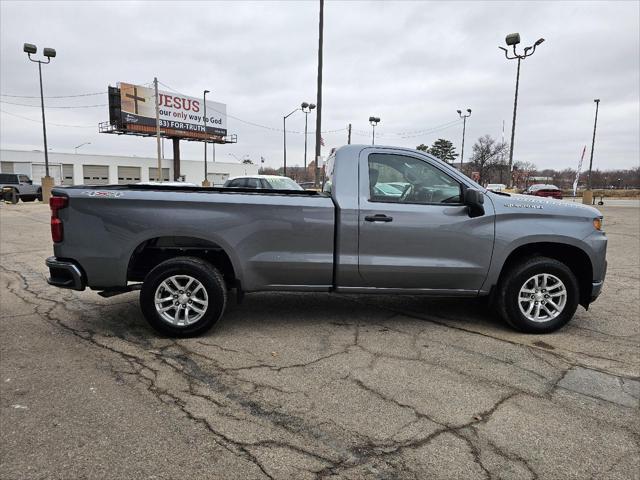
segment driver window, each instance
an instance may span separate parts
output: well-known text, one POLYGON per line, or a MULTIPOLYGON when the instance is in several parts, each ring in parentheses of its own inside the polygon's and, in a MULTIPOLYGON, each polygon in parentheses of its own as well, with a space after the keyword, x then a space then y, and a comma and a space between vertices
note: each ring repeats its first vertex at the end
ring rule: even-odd
POLYGON ((440 203, 460 203, 461 197, 461 185, 456 181, 443 172, 426 162, 414 157, 390 154, 372 154, 368 156, 370 201, 376 202, 411 203, 427 204, 440 203))

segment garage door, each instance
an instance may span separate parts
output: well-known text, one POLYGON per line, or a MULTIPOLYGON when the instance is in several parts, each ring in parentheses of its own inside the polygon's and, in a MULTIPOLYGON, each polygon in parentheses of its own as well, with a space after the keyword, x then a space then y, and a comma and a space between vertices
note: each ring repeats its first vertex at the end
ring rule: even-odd
POLYGON ((136 167, 118 166, 118 184, 127 184, 136 183, 140 182, 140 167, 136 167))
POLYGON ((109 184, 109 177, 108 166, 98 165, 83 165, 83 180, 85 184, 90 185, 105 185, 109 184))
POLYGON ((63 164, 62 167, 63 178, 62 179, 62 185, 66 185, 69 186, 74 184, 73 173, 73 165, 71 164, 63 164))
MULTIPOLYGON (((46 169, 44 164, 37 164, 33 163, 31 171, 31 177, 34 183, 39 184, 41 183, 41 179, 46 176, 46 169)), ((60 185, 62 182, 62 169, 60 164, 55 165, 49 164, 49 173, 51 177, 53 177, 55 185, 60 185)))
POLYGON ((0 162, 0 173, 14 173, 14 163, 12 162, 2 161, 4 162, 0 162))
MULTIPOLYGON (((157 181, 157 167, 149 167, 149 180, 152 181, 157 181)), ((169 172, 170 174, 169 168, 162 168, 162 171, 163 181, 169 181, 169 172)))
POLYGON ((224 185, 224 184, 229 177, 229 173, 208 173, 207 177, 212 187, 213 186, 220 186, 224 185))

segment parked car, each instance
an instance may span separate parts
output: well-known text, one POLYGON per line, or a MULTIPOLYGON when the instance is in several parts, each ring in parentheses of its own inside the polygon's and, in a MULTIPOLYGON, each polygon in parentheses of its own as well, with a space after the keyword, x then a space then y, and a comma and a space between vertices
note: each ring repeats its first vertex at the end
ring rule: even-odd
POLYGON ((32 180, 26 175, 22 174, 0 173, 0 190, 2 194, 7 200, 12 199, 16 202, 19 200, 26 202, 30 202, 37 199, 42 201, 42 190, 40 184, 34 184, 32 180))
POLYGON ((505 321, 523 332, 548 333, 565 325, 573 316, 579 304, 586 308, 599 296, 605 279, 607 238, 602 229, 602 214, 593 207, 488 191, 446 163, 418 150, 378 146, 346 145, 328 158, 324 191, 208 188, 181 186, 127 185, 55 187, 51 201, 51 227, 54 256, 47 259, 51 286, 83 290, 88 287, 108 296, 140 288, 140 305, 151 326, 172 337, 202 334, 220 319, 232 289, 240 301, 245 293, 264 291, 333 292, 340 294, 399 294, 466 297, 487 296, 505 321), (400 196, 375 189, 375 184, 408 183, 400 196))
POLYGON ((229 179, 224 183, 224 188, 233 188, 279 190, 303 190, 303 188, 290 178, 288 177, 273 175, 256 175, 252 176, 240 176, 229 179))
POLYGON ((525 192, 526 194, 531 195, 543 197, 551 197, 557 199, 562 199, 563 197, 562 192, 557 186, 548 184, 534 184, 529 187, 525 192))
POLYGON ((505 190, 507 188, 505 184, 489 184, 485 187, 489 190, 496 192, 501 192, 505 190))
POLYGON ((317 190, 317 187, 315 186, 315 182, 310 182, 306 181, 308 182, 300 182, 299 184, 303 189, 308 190, 317 190))

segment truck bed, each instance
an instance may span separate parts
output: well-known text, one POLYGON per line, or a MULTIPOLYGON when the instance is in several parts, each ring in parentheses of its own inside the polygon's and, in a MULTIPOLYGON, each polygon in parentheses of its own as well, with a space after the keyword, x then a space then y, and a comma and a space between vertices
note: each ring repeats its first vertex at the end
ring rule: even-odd
POLYGON ((231 188, 207 188, 187 186, 130 185, 82 186, 54 187, 53 194, 69 197, 68 206, 59 212, 64 228, 64 240, 54 244, 54 252, 57 258, 73 258, 85 271, 87 285, 93 289, 124 286, 133 279, 131 272, 139 252, 148 246, 163 245, 210 245, 209 251, 225 251, 236 276, 246 291, 280 289, 286 286, 290 289, 328 290, 332 286, 333 274, 334 222, 335 210, 332 197, 313 191, 263 190, 231 188))

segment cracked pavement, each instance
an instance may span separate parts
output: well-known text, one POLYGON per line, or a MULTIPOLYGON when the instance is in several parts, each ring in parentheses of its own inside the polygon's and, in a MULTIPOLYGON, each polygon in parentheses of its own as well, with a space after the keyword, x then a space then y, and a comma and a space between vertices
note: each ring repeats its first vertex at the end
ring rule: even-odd
POLYGON ((481 301, 415 297, 269 293, 247 295, 242 306, 231 302, 223 319, 213 330, 198 338, 175 340, 160 337, 148 327, 139 309, 137 291, 105 299, 91 291, 77 292, 48 287, 44 259, 51 254, 48 207, 37 204, 0 205, 1 304, 0 317, 0 477, 10 479, 44 478, 255 479, 375 478, 384 479, 587 479, 640 479, 640 260, 639 207, 602 206, 609 240, 608 277, 601 298, 586 312, 581 306, 572 322, 558 333, 542 336, 519 334, 502 325, 481 301))

